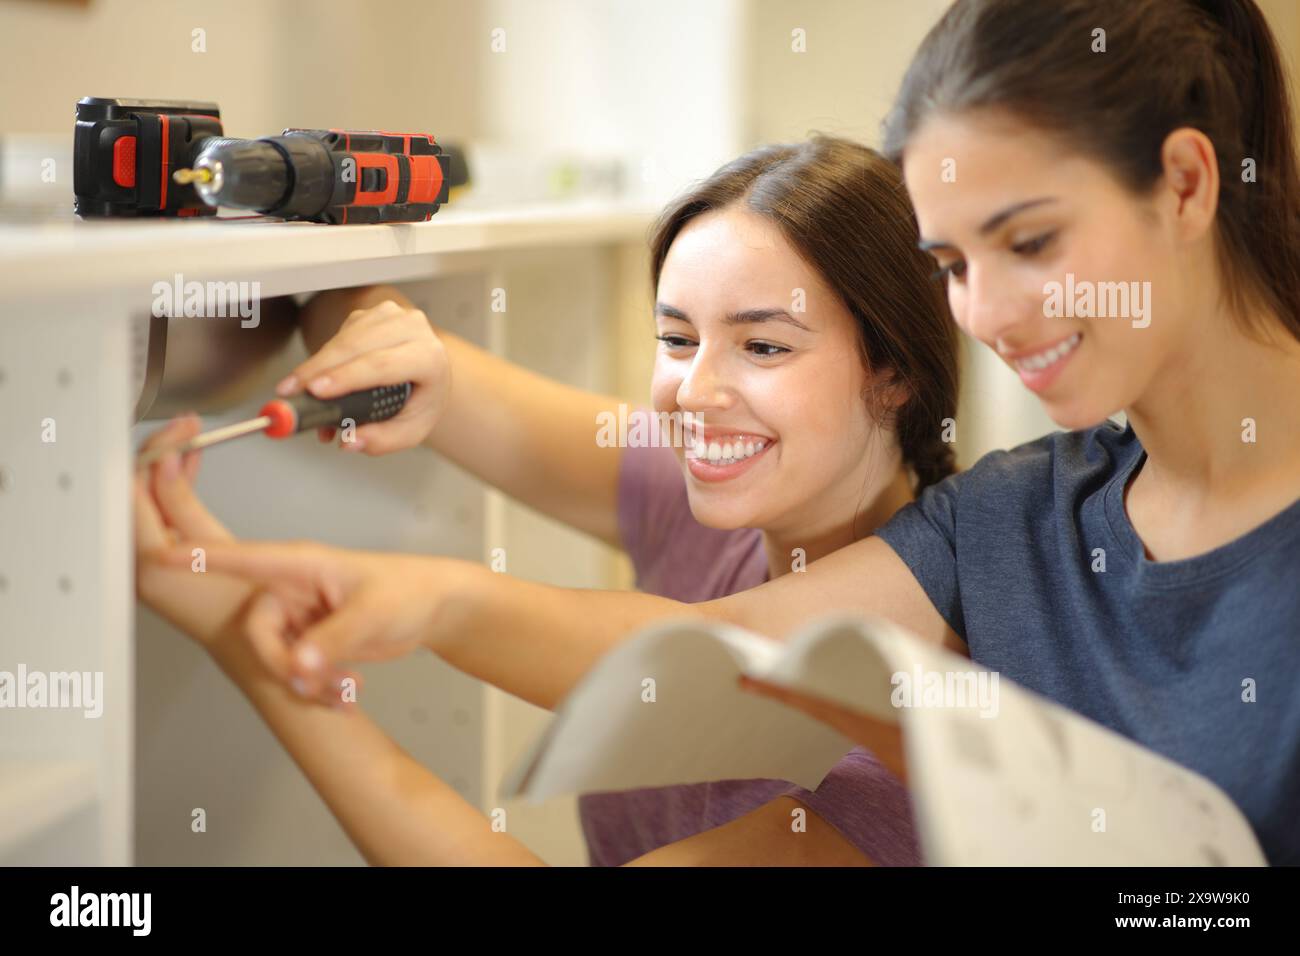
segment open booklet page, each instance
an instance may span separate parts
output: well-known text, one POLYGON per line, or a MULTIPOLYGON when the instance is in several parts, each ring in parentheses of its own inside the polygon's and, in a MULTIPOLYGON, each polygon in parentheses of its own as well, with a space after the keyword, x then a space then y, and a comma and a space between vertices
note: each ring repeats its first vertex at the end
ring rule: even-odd
POLYGON ((733 628, 699 622, 666 623, 644 630, 606 655, 563 702, 549 728, 506 780, 502 794, 540 800, 563 793, 615 790, 725 779, 778 778, 813 789, 854 742, 799 711, 740 689, 737 678, 745 672, 901 725, 916 821, 926 862, 935 865, 1078 864, 1252 865, 1266 862, 1247 821, 1210 781, 1071 711, 879 619, 839 618, 817 623, 782 643, 733 628))

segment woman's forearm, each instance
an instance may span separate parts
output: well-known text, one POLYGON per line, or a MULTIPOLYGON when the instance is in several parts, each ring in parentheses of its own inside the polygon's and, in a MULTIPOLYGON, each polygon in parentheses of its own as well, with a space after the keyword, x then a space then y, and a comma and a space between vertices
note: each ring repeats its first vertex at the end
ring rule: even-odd
POLYGON ((219 665, 241 689, 311 783, 368 862, 380 865, 542 865, 542 861, 507 833, 492 831, 489 819, 398 746, 382 729, 360 711, 347 712, 329 709, 296 696, 265 672, 243 640, 227 640, 213 654, 219 665))
POLYGON ((436 617, 428 644, 438 655, 457 668, 536 705, 553 710, 601 656, 642 627, 668 618, 697 619, 710 616, 709 605, 691 605, 644 593, 559 588, 513 578, 467 562, 455 562, 462 572, 436 617))
POLYGON ((556 381, 511 362, 440 328, 438 334, 448 355, 451 372, 450 391, 445 408, 424 444, 480 479, 530 507, 614 546, 619 546, 617 498, 621 449, 597 443, 601 414, 617 413, 618 400, 556 381))
POLYGON ((712 601, 690 604, 638 592, 567 589, 538 584, 495 573, 484 566, 458 560, 431 570, 442 594, 426 644, 455 667, 535 704, 553 710, 602 655, 643 627, 675 618, 722 622, 781 640, 818 617, 847 613, 885 617, 913 631, 920 639, 961 652, 964 646, 936 610, 907 567, 882 540, 867 538, 813 563, 805 572, 788 574, 760 586, 712 601))

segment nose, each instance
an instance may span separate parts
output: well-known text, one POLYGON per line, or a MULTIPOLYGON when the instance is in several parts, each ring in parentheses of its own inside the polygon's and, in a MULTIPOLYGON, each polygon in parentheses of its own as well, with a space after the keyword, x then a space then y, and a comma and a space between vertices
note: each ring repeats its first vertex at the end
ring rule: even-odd
POLYGON ((975 339, 995 348, 998 341, 1017 327, 1042 316, 1042 298, 1029 295, 1010 276, 998 274, 969 262, 967 269, 966 283, 960 294, 961 300, 952 302, 954 316, 960 326, 975 339))
POLYGON ((725 410, 735 404, 734 393, 726 378, 723 366, 725 359, 708 346, 701 343, 691 361, 689 369, 679 385, 677 393, 677 405, 684 411, 699 413, 709 410, 725 410))

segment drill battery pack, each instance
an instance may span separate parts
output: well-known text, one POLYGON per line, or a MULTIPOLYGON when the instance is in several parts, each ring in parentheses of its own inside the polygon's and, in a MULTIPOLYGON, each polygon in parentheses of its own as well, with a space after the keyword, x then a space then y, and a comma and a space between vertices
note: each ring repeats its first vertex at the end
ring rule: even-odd
POLYGON ((206 140, 223 135, 219 109, 215 103, 87 97, 77 102, 74 138, 74 209, 78 215, 120 217, 213 215, 216 211, 200 198, 193 187, 172 182, 172 171, 190 166, 206 140))

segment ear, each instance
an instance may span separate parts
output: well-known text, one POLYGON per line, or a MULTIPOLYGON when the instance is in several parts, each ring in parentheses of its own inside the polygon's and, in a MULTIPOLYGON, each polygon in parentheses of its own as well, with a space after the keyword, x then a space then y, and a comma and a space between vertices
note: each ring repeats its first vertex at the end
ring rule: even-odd
POLYGON ((1220 184, 1218 160, 1214 145, 1206 135, 1197 129, 1184 127, 1175 130, 1167 136, 1162 146, 1163 185, 1172 201, 1178 235, 1185 240, 1199 239, 1212 229, 1217 208, 1220 184))
POLYGON ((870 373, 867 390, 871 406, 878 413, 893 414, 903 407, 912 397, 911 389, 900 378, 894 368, 881 368, 870 373))

